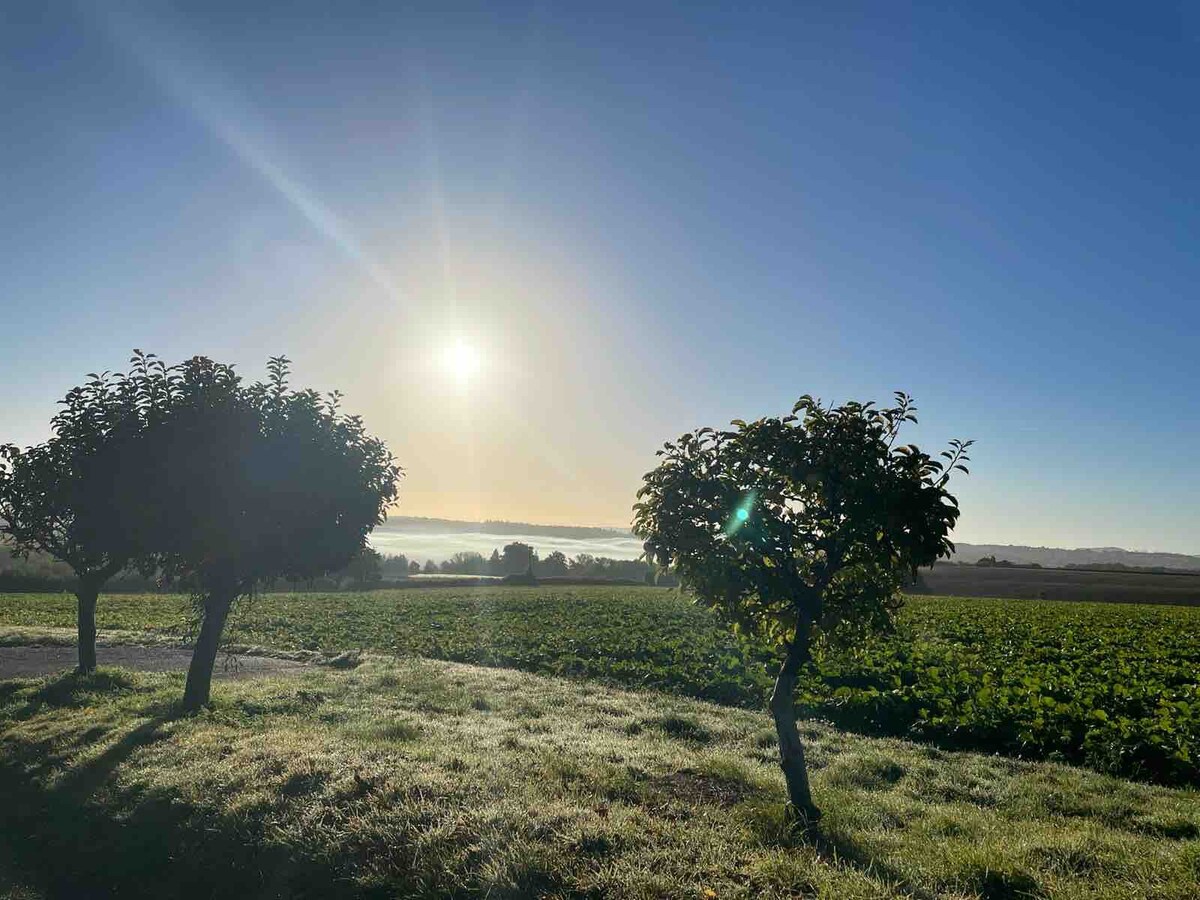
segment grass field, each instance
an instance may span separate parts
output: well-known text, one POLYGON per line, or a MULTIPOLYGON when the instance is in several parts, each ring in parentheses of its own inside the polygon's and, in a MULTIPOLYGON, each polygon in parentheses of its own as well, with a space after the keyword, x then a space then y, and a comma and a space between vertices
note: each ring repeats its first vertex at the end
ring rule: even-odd
MULTIPOLYGON (((862 733, 916 737, 946 748, 973 748, 1020 757, 1078 762, 1109 773, 1177 784, 1200 783, 1200 608, 913 597, 902 612, 896 634, 820 659, 818 676, 802 681, 801 710, 862 733)), ((343 594, 263 594, 237 612, 232 640, 275 648, 335 651, 357 648, 595 679, 760 709, 771 686, 773 661, 755 648, 738 642, 706 612, 671 590, 631 587, 527 588, 498 586, 343 594)), ((101 628, 134 630, 154 639, 182 634, 184 614, 179 597, 104 596, 97 611, 101 628)), ((75 613, 70 595, 0 595, 0 627, 10 626, 8 641, 21 639, 10 627, 70 627, 75 613)))
POLYGON ((804 725, 816 792, 827 813, 817 833, 802 838, 783 827, 783 791, 769 719, 763 714, 648 691, 630 692, 585 682, 429 660, 368 658, 357 668, 218 685, 213 709, 189 719, 171 715, 183 678, 103 670, 96 676, 0 682, 0 897, 240 897, 879 898, 1194 898, 1200 890, 1200 805, 1195 792, 1123 781, 1065 766, 943 751, 902 741, 852 736, 817 723, 804 725))

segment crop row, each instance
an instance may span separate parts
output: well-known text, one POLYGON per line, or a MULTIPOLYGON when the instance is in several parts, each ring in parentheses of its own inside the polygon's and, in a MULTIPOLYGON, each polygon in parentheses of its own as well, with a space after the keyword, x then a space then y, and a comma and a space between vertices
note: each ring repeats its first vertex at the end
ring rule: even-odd
MULTIPOLYGON (((1171 783, 1200 783, 1200 608, 915 597, 902 610, 895 632, 844 652, 820 654, 815 671, 801 680, 801 711, 865 733, 901 735, 949 746, 1076 762, 1116 774, 1171 783)), ((363 648, 601 680, 680 693, 728 704, 760 707, 771 689, 774 661, 762 649, 737 640, 707 613, 673 591, 624 587, 538 588, 484 587, 336 594, 265 594, 246 602, 237 614, 231 640, 274 647, 336 651, 363 648)), ((101 626, 180 634, 185 613, 178 597, 103 597, 98 614, 101 626)), ((0 625, 71 626, 74 607, 66 595, 0 595, 0 625)))

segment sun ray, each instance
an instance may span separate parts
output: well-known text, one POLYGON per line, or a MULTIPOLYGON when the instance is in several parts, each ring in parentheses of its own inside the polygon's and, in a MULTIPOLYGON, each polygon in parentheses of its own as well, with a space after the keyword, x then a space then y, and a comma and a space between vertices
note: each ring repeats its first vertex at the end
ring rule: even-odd
POLYGON ((195 117, 245 165, 261 177, 305 219, 309 225, 360 266, 369 278, 392 299, 401 299, 401 292, 389 272, 369 254, 347 224, 327 205, 286 170, 269 147, 264 122, 230 87, 222 83, 213 68, 161 24, 109 5, 95 7, 114 42, 137 60, 164 92, 195 117))

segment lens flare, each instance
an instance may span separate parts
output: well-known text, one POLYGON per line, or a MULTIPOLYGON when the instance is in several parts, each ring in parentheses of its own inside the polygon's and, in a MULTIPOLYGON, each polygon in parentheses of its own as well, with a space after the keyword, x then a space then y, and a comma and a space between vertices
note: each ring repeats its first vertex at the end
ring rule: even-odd
POLYGON ((724 533, 731 538, 743 527, 747 525, 755 500, 755 494, 751 492, 743 498, 742 502, 734 509, 725 526, 724 533))

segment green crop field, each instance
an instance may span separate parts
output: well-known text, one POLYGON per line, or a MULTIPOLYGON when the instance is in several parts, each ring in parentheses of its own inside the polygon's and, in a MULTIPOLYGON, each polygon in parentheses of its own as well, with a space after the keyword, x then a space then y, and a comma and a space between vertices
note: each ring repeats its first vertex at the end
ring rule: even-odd
MULTIPOLYGON (((800 703, 804 713, 862 733, 912 737, 945 746, 1080 763, 1111 774, 1176 784, 1200 784, 1200 608, 913 597, 902 611, 895 634, 819 658, 818 673, 803 680, 800 703)), ((246 602, 237 614, 230 640, 245 645, 330 651, 359 648, 601 680, 621 685, 661 690, 732 705, 761 707, 770 689, 772 662, 760 649, 737 641, 711 616, 671 590, 632 587, 526 588, 497 586, 335 594, 264 594, 246 602)), ((151 638, 184 634, 186 611, 178 596, 104 596, 98 611, 100 628, 139 632, 151 638)), ((67 595, 0 595, 0 642, 28 639, 11 627, 64 628, 73 625, 73 598, 67 595)))

